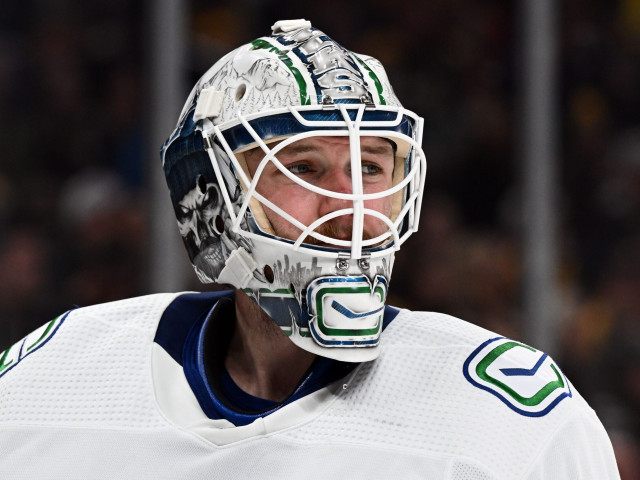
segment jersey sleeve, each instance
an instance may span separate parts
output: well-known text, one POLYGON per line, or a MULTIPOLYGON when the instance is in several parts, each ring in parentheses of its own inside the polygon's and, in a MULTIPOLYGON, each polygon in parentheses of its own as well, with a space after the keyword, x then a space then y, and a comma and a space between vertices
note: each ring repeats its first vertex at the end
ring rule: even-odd
POLYGON ((558 429, 549 442, 534 459, 527 473, 523 478, 527 480, 540 480, 552 478, 558 480, 573 480, 592 479, 611 480, 620 478, 612 445, 606 431, 594 412, 590 411, 577 413, 570 418, 558 429))

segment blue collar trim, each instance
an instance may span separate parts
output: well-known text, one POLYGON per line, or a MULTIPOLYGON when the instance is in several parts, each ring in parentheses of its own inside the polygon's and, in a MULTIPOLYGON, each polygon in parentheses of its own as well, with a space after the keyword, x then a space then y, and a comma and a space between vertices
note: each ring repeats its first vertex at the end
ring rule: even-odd
MULTIPOLYGON (((233 291, 223 291, 180 295, 164 311, 157 330, 155 340, 176 362, 182 365, 186 378, 204 413, 211 419, 225 419, 237 426, 246 425, 328 385, 352 372, 360 364, 335 361, 322 357, 318 357, 293 393, 283 402, 279 403, 256 397, 245 392, 237 386, 224 367, 224 359, 228 338, 232 332, 234 308, 233 291)), ((395 307, 386 306, 383 322, 383 329, 387 327, 399 312, 395 307)))

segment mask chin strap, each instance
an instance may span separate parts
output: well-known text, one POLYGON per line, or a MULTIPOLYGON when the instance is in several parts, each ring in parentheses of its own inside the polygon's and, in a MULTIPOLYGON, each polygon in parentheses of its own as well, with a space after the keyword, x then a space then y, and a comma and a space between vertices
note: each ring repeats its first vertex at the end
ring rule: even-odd
POLYGON ((258 265, 253 258, 243 247, 239 247, 231 253, 225 263, 225 266, 217 278, 217 283, 230 284, 237 288, 241 289, 248 286, 258 268, 258 265))

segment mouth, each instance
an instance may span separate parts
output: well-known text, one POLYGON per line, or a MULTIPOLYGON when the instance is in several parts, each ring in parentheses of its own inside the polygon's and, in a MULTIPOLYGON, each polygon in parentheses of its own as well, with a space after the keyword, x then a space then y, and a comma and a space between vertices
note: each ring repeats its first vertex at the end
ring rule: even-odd
MULTIPOLYGON (((331 220, 322 224, 315 229, 314 233, 327 238, 325 239, 319 239, 309 234, 301 242, 302 245, 317 247, 329 248, 337 250, 350 251, 351 247, 353 231, 353 223, 331 220)), ((371 231, 371 225, 368 229, 366 224, 362 235, 362 241, 365 242, 379 237, 381 240, 365 247, 367 249, 376 248, 389 242, 392 236, 390 231, 375 233, 371 231)), ((287 240, 298 241, 302 231, 290 224, 290 228, 274 228, 275 235, 287 240)))
MULTIPOLYGON (((349 246, 338 245, 320 240, 310 235, 304 239, 302 243, 308 245, 341 249, 349 248, 349 246)), ((330 236, 320 232, 317 232, 334 239, 338 241, 351 241, 351 237, 346 235, 338 236, 330 236)))
MULTIPOLYGON (((349 242, 349 245, 338 245, 324 241, 319 240, 311 236, 307 236, 302 243, 304 245, 309 245, 319 247, 332 248, 332 249, 348 251, 351 249, 351 243, 352 239, 351 236, 337 236, 329 237, 336 240, 349 242)), ((393 237, 391 235, 387 235, 381 240, 373 244, 361 247, 364 249, 373 249, 387 244, 391 242, 393 237)), ((362 239, 364 241, 370 240, 376 237, 365 232, 362 239)))

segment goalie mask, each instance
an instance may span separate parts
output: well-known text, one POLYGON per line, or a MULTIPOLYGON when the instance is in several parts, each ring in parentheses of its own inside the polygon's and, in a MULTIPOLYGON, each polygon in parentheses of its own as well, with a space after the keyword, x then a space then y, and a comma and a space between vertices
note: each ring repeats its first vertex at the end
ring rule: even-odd
POLYGON ((417 226, 427 164, 421 147, 423 119, 403 108, 393 92, 382 65, 373 58, 348 51, 304 20, 276 22, 271 36, 262 37, 227 54, 210 68, 194 87, 182 111, 177 128, 162 147, 163 165, 181 234, 198 277, 203 282, 227 283, 247 293, 301 348, 323 356, 346 361, 366 361, 377 357, 385 304, 395 252, 417 226))

